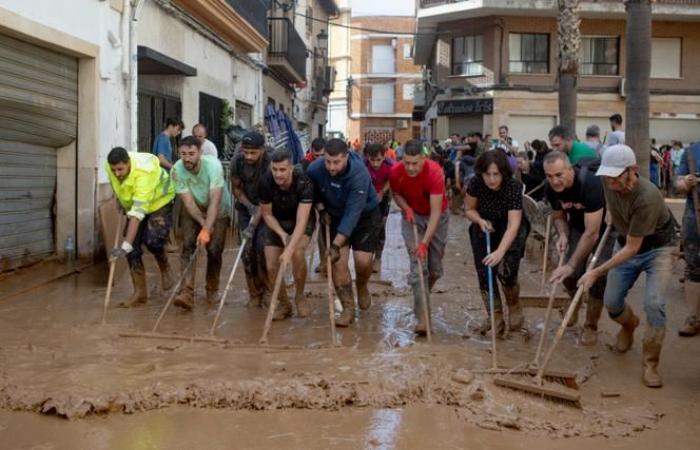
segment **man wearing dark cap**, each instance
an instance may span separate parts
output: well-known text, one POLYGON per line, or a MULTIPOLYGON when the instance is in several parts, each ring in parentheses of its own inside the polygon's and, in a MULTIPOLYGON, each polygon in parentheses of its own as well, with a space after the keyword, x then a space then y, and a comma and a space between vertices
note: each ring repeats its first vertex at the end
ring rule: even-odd
POLYGON ((666 325, 666 304, 665 291, 673 272, 673 252, 676 242, 674 221, 658 188, 647 179, 639 176, 634 150, 625 145, 617 145, 605 149, 597 175, 602 177, 606 206, 613 225, 618 235, 613 255, 609 260, 585 273, 577 284, 587 290, 601 277, 607 275, 607 281, 604 294, 604 303, 611 318, 621 325, 614 348, 622 354, 632 347, 634 331, 638 327, 640 320, 625 301, 628 293, 642 273, 646 274, 643 304, 646 315, 647 325, 642 342, 643 366, 643 382, 648 387, 662 387, 662 380, 657 371, 666 325))
POLYGON ((355 304, 348 265, 349 253, 352 248, 356 275, 356 285, 359 309, 366 310, 371 306, 371 299, 367 284, 372 272, 372 257, 377 244, 381 215, 378 208, 378 199, 369 174, 360 155, 355 152, 349 152, 346 142, 339 139, 332 139, 327 142, 325 149, 325 156, 316 160, 308 167, 307 174, 314 184, 316 206, 321 210, 320 214, 322 225, 329 224, 331 245, 328 250, 332 265, 331 272, 337 294, 341 301, 343 308, 342 314, 336 321, 336 326, 345 327, 351 324, 355 318, 355 304))
POLYGON ((247 242, 242 258, 249 292, 249 306, 260 306, 267 289, 266 277, 263 257, 264 249, 260 223, 261 213, 258 208, 259 202, 259 184, 269 167, 270 160, 264 148, 265 140, 262 134, 255 132, 246 133, 241 142, 241 149, 234 157, 230 165, 230 177, 232 190, 236 203, 240 229, 247 242))

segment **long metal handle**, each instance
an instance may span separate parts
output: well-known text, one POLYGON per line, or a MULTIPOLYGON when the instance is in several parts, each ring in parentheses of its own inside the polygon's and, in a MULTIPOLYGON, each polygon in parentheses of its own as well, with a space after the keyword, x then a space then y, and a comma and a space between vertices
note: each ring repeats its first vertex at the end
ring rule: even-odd
POLYGON ((267 338, 271 325, 275 310, 278 305, 279 294, 282 287, 285 272, 287 266, 286 262, 282 262, 278 268, 278 272, 276 278, 270 304, 259 343, 264 344, 268 344, 267 338))
MULTIPOLYGON (((494 310, 495 306, 494 294, 493 273, 493 268, 489 265, 487 266, 488 282, 489 303, 492 337, 492 368, 497 369, 497 358, 496 335, 496 330, 494 310)), ((491 240, 490 231, 485 231, 486 239, 487 255, 491 254, 491 240)))
POLYGON ((332 265, 330 253, 330 227, 327 223, 325 226, 326 253, 327 257, 326 265, 327 263, 327 280, 328 302, 331 337, 331 341, 334 346, 337 346, 338 344, 335 328, 334 294, 332 274, 332 265))
MULTIPOLYGON (((104 302, 102 319, 101 324, 105 325, 107 318, 107 314, 111 296, 113 282, 117 261, 113 259, 110 264, 108 280, 104 302)), ((122 233, 122 214, 119 214, 119 216, 115 233, 115 236, 113 248, 117 247, 119 244, 119 239, 122 233)))
POLYGON ((192 254, 185 268, 182 272, 182 275, 173 289, 154 326, 151 331, 155 333, 166 312, 171 304, 183 281, 186 278, 193 263, 195 261, 200 248, 199 244, 192 254))
MULTIPOLYGON (((426 323, 426 333, 428 342, 431 342, 432 338, 431 337, 432 333, 429 314, 427 309, 429 308, 426 293, 425 286, 425 282, 423 274, 423 266, 420 258, 416 255, 418 270, 421 293, 422 308, 423 312, 424 319, 426 323)), ((414 222, 413 227, 413 232, 414 236, 415 248, 417 250, 419 244, 417 228, 416 224, 414 222)))
POLYGON ((225 299, 228 293, 234 277, 237 268, 239 264, 246 245, 247 243, 247 239, 243 239, 242 243, 236 258, 225 288, 220 300, 217 312, 210 330, 210 336, 213 336, 225 302, 225 299))
MULTIPOLYGON (((583 286, 580 286, 577 290, 575 295, 558 329, 552 344, 548 350, 544 360, 538 371, 536 378, 537 385, 542 385, 542 377, 547 366, 555 349, 564 333, 568 323, 572 316, 583 294, 583 286)), ((586 269, 588 271, 595 267, 598 259, 609 237, 612 225, 607 225, 606 229, 601 239, 595 252, 586 269)))
MULTIPOLYGON (((541 354, 546 334, 548 329, 548 325, 552 310, 557 288, 559 283, 554 283, 551 288, 544 320, 543 327, 540 337, 537 349, 533 363, 536 368, 539 364, 539 361, 541 354)), ((565 254, 563 251, 559 256, 558 268, 562 268, 564 261, 565 254)))

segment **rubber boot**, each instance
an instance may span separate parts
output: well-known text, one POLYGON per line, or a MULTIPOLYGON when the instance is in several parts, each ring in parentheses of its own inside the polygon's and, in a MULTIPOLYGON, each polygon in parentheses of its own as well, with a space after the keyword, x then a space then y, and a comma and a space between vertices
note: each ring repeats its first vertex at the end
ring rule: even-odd
POLYGON ((358 304, 360 310, 366 310, 370 308, 372 302, 371 295, 368 288, 367 280, 362 281, 358 279, 356 282, 356 288, 357 292, 358 304))
POLYGON ((290 302, 285 288, 281 286, 278 296, 278 302, 277 306, 273 315, 273 320, 277 321, 286 319, 292 315, 292 306, 290 302))
POLYGON ((311 303, 308 299, 303 292, 297 291, 295 298, 296 307, 297 311, 297 317, 304 318, 310 316, 312 311, 312 307, 311 303))
POLYGON ((193 290, 189 287, 184 287, 179 291, 174 299, 173 304, 186 310, 192 310, 194 306, 194 294, 193 290))
POLYGON ((166 253, 164 253, 155 256, 156 261, 160 271, 161 279, 161 287, 162 291, 169 291, 175 284, 171 269, 166 253))
POLYGON ((658 371, 657 371, 663 342, 665 334, 665 328, 659 328, 647 326, 645 330, 645 334, 642 343, 643 364, 644 368, 643 377, 643 381, 646 386, 652 388, 657 388, 662 387, 663 383, 658 371))
POLYGON ((585 346, 592 346, 596 344, 597 340, 598 322, 602 312, 603 306, 603 300, 589 296, 586 311, 586 315, 583 329, 580 338, 580 343, 585 346))
POLYGON ((613 320, 621 325, 621 328, 617 335, 617 338, 615 346, 615 351, 619 353, 625 353, 632 347, 634 332, 640 323, 639 319, 628 305, 626 305, 622 313, 618 316, 611 319, 613 320))
POLYGON ((264 291, 257 280, 257 276, 246 273, 245 275, 247 286, 249 293, 249 300, 247 304, 248 307, 258 307, 262 306, 263 302, 264 291))
MULTIPOLYGON (((475 327, 474 331, 483 336, 485 336, 491 329, 491 317, 489 313, 489 303, 488 292, 484 291, 481 291, 482 300, 484 303, 487 313, 487 315, 481 323, 475 327)), ((502 311, 498 306, 494 311, 494 318, 496 326, 496 335, 499 337, 503 337, 505 332, 505 324, 502 311)))
MULTIPOLYGON (((421 294, 420 283, 416 283, 412 285, 412 289, 414 298, 414 311, 416 318, 416 325, 413 331, 419 336, 426 336, 428 324, 426 322, 423 307, 423 299, 421 294)), ((431 321, 431 313, 429 296, 426 292, 427 311, 428 320, 431 321)))
POLYGON ((142 266, 137 268, 131 268, 130 272, 134 289, 132 296, 127 300, 119 304, 120 307, 128 308, 144 304, 148 301, 148 292, 146 284, 146 276, 144 268, 142 266))
POLYGON ((355 319, 355 302, 352 290, 352 286, 349 282, 348 284, 343 285, 336 288, 336 292, 340 300, 343 307, 343 311, 335 321, 336 327, 346 327, 353 323, 355 319))
POLYGON ((687 281, 685 287, 685 297, 688 310, 688 316, 683 327, 678 332, 679 336, 686 337, 691 337, 700 333, 700 283, 687 281))
POLYGON ((519 331, 522 327, 524 323, 524 318, 521 305, 519 301, 520 286, 518 284, 509 287, 504 285, 504 294, 506 302, 509 308, 509 331, 519 331))

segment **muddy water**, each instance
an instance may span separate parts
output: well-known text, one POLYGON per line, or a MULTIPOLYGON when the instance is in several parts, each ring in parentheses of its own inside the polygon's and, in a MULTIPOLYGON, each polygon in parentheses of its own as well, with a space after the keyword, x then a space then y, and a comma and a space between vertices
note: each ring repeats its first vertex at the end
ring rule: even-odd
MULTIPOLYGON (((324 283, 309 284, 308 291, 316 306, 313 317, 273 323, 270 344, 315 347, 311 349, 250 348, 235 344, 258 342, 265 311, 247 308, 242 273, 237 275, 216 334, 233 342, 229 345, 119 338, 118 332, 150 329, 167 297, 157 289, 157 274, 149 274, 152 302, 134 310, 111 309, 108 326, 99 326, 105 279, 103 266, 0 302, 0 407, 0 448, 202 448, 275 448, 283 445, 298 448, 529 448, 535 445, 556 446, 556 438, 569 437, 565 445, 574 448, 603 443, 621 448, 653 448, 672 439, 676 448, 700 448, 700 350, 697 339, 681 340, 674 335, 683 315, 681 286, 675 280, 668 294, 669 331, 661 366, 666 387, 652 391, 641 386, 639 342, 627 355, 612 355, 604 344, 614 339, 615 326, 604 317, 599 345, 590 349, 579 347, 574 332, 567 332, 551 368, 578 372, 583 398, 581 410, 494 386, 488 376, 478 375, 468 385, 453 380, 457 370, 488 368, 491 359, 489 340, 478 337, 462 338, 466 323, 484 317, 463 222, 453 215, 445 276, 437 285, 434 296, 434 343, 416 342, 412 333, 411 299, 405 283, 407 264, 398 226, 399 215, 391 214, 381 278, 393 281, 394 287, 373 284, 374 304, 350 329, 337 331, 343 346, 336 349, 326 347, 329 335, 324 283), (620 393, 619 397, 601 398, 601 391, 620 393)), ((159 332, 206 335, 215 313, 200 290, 194 313, 169 310, 159 332)), ((533 339, 528 340, 518 334, 499 342, 499 364, 511 367, 532 360, 544 311, 530 308, 526 312, 533 339)), ((532 245, 522 270, 523 292, 538 292, 540 249, 532 245)), ((126 277, 114 288, 114 304, 131 293, 126 277)), ((638 308, 643 284, 632 292, 632 304, 638 308)), ((226 250, 225 271, 230 269, 236 250, 226 250)))

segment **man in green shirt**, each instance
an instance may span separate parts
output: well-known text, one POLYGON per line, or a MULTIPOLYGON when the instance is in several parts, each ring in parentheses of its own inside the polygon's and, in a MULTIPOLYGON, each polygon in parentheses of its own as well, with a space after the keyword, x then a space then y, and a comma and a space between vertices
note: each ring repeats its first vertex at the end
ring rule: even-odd
MULTIPOLYGON (((183 268, 187 265, 198 244, 207 248, 206 289, 207 301, 212 304, 217 299, 223 251, 231 212, 231 197, 224 179, 222 164, 216 158, 202 154, 200 141, 192 135, 182 139, 179 149, 180 158, 170 170, 176 193, 181 199, 184 209, 181 219, 181 226, 184 238, 181 259, 183 268)), ((193 264, 185 283, 176 296, 174 304, 189 310, 194 307, 194 285, 196 264, 193 264)))
POLYGON ((599 277, 607 275, 607 282, 604 294, 604 303, 611 318, 621 325, 615 348, 621 354, 632 348, 634 332, 640 321, 625 300, 628 293, 642 273, 647 274, 643 303, 647 321, 647 325, 642 343, 643 363, 643 382, 648 387, 662 387, 662 381, 657 369, 665 332, 666 316, 666 304, 665 291, 672 274, 674 259, 673 252, 676 241, 674 221, 658 188, 647 179, 639 176, 634 151, 626 145, 614 145, 604 151, 597 175, 602 177, 607 210, 618 235, 613 256, 601 265, 586 272, 579 280, 578 285, 588 290, 599 277))
POLYGON ((551 129, 549 133, 550 146, 554 150, 562 152, 568 155, 569 160, 572 165, 574 165, 582 159, 593 159, 597 158, 596 152, 587 145, 578 141, 574 141, 574 137, 570 130, 561 124, 551 129))

